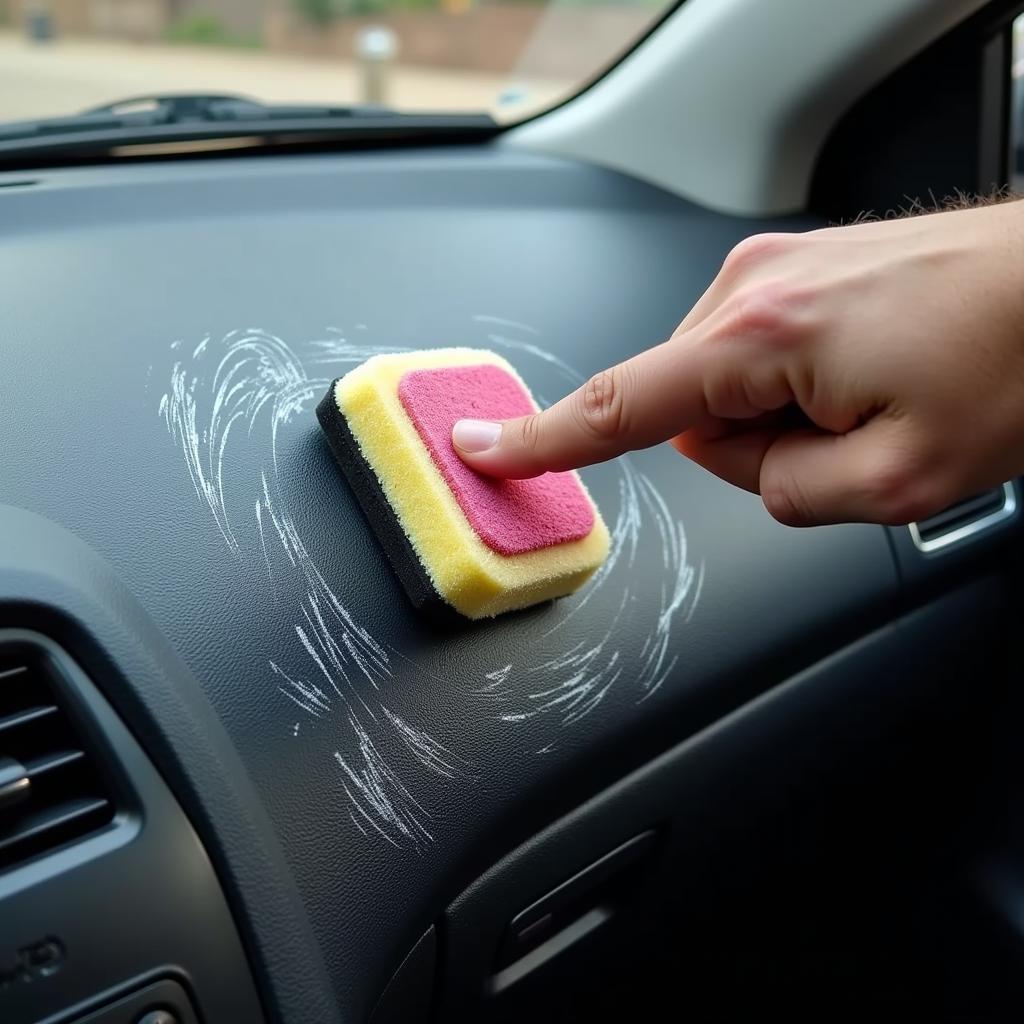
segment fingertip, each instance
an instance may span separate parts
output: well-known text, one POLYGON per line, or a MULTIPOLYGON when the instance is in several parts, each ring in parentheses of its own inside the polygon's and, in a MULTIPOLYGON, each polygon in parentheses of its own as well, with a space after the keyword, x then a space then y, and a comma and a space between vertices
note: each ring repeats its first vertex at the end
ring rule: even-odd
POLYGON ((514 479, 535 476, 541 471, 526 465, 515 439, 515 421, 488 421, 466 419, 455 422, 452 431, 452 445, 459 457, 468 467, 481 474, 500 479, 514 479))
POLYGON ((461 419, 454 424, 452 430, 452 439, 453 445, 459 454, 471 457, 486 452, 500 443, 502 432, 502 424, 498 422, 474 419, 461 419))

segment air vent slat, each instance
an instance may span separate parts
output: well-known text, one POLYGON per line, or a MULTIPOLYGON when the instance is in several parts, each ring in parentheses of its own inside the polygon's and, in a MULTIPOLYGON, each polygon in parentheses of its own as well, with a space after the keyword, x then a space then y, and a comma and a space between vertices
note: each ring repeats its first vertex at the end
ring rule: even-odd
POLYGON ((104 798, 81 798, 58 806, 23 815, 19 820, 14 831, 8 835, 0 828, 0 854, 17 844, 28 843, 41 837, 46 833, 72 824, 89 816, 96 816, 100 812, 109 809, 109 802, 104 798))
POLYGON ((54 705, 42 705, 28 708, 20 712, 10 714, 0 719, 0 733, 26 725, 38 719, 58 713, 58 708, 54 705))
POLYGON ((0 647, 0 766, 7 766, 8 783, 0 801, 0 871, 16 863, 51 851, 106 826, 114 816, 114 806, 94 758, 79 731, 55 663, 39 647, 13 643, 0 647))
POLYGON ((62 750, 52 754, 32 759, 25 763, 26 774, 31 778, 36 778, 48 772, 57 770, 81 760, 86 756, 82 750, 62 750))

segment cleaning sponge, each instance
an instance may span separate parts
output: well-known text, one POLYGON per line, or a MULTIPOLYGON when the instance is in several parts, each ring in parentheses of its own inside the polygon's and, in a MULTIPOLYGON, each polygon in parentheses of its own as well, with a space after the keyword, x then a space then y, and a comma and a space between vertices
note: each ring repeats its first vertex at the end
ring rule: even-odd
POLYGON ((460 418, 503 419, 533 412, 537 408, 521 379, 506 361, 490 351, 454 348, 374 357, 333 383, 316 411, 333 451, 413 603, 420 607, 442 603, 475 620, 568 594, 583 584, 608 555, 609 535, 598 511, 575 473, 548 474, 531 480, 503 481, 478 475, 461 462, 451 443, 451 426, 460 418))

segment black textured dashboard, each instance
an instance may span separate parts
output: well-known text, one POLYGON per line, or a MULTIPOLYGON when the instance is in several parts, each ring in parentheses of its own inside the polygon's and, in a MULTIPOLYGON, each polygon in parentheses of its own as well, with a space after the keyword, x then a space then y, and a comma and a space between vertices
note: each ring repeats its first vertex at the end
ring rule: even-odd
POLYGON ((0 568, 6 621, 31 604, 41 606, 173 783, 220 869, 249 943, 270 971, 265 996, 287 1020, 358 1019, 369 1010, 397 962, 450 901, 498 858, 605 786, 894 611, 898 579, 885 530, 858 526, 799 532, 775 525, 755 498, 731 489, 661 448, 583 473, 613 532, 612 559, 583 593, 545 608, 443 630, 415 618, 332 460, 313 413, 329 381, 374 352, 446 345, 492 346, 512 361, 541 401, 552 401, 596 370, 667 336, 739 238, 758 230, 801 227, 795 222, 754 223, 713 214, 611 172, 494 149, 254 159, 63 170, 0 189, 1 502, 6 550, 0 568))

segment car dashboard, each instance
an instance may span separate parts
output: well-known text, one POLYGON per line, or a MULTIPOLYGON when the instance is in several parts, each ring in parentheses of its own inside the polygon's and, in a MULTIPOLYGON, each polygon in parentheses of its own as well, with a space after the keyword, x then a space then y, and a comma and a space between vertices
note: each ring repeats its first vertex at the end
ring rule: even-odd
MULTIPOLYGON (((713 213, 611 170, 512 152, 495 143, 479 147, 115 164, 0 176, 0 279, 3 296, 0 510, 0 666, 28 667, 39 682, 10 717, 53 704, 93 767, 110 814, 17 848, 0 868, 0 1015, 6 1022, 130 1020, 154 1006, 185 1020, 497 1020, 558 1011, 549 991, 587 992, 597 964, 622 964, 621 945, 650 930, 654 914, 705 951, 722 947, 759 872, 775 873, 772 849, 792 848, 795 809, 827 783, 848 795, 906 751, 905 732, 948 739, 967 680, 987 677, 1005 612, 1010 543, 1019 534, 1016 483, 917 531, 857 525, 798 531, 774 523, 756 497, 730 488, 662 445, 582 472, 613 536, 607 564, 576 596, 492 620, 440 626, 414 614, 331 456, 313 411, 332 380, 374 354, 448 345, 495 349, 515 366, 543 405, 555 401, 596 371, 668 336, 736 242, 753 232, 818 227, 812 217, 755 221, 713 213)), ((37 734, 5 730, 0 704, 0 767, 36 759, 37 734)), ((33 776, 28 801, 0 801, 0 838, 21 828, 46 787, 33 776)))

